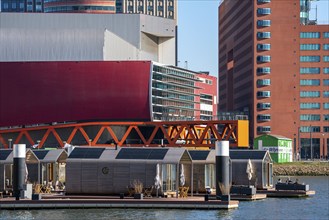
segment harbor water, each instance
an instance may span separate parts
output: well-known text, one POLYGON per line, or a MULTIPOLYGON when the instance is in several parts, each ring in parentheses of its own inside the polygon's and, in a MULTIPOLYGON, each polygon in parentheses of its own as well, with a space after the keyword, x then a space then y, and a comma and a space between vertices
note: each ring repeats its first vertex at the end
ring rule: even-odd
MULTIPOLYGON (((312 196, 304 198, 268 198, 264 200, 239 202, 239 208, 228 210, 198 210, 152 209, 71 209, 37 210, 0 210, 0 219, 60 219, 58 220, 75 219, 82 220, 86 219, 90 220, 99 219, 132 219, 136 220, 141 219, 159 219, 163 220, 168 219, 220 219, 327 219, 329 218, 329 176, 325 177, 291 177, 293 181, 298 178, 299 182, 309 184, 311 190, 315 190, 316 194, 312 196)), ((285 181, 287 177, 278 177, 285 181)))

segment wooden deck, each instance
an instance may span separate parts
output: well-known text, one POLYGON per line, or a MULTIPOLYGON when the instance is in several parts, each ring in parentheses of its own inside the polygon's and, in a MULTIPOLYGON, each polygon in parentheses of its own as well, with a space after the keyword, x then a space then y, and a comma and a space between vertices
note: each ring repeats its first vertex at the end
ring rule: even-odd
POLYGON ((41 200, 33 200, 23 199, 16 201, 13 197, 0 199, 0 209, 9 209, 13 210, 20 209, 70 209, 93 208, 130 208, 171 209, 227 209, 238 208, 239 201, 233 201, 227 202, 218 200, 204 201, 204 198, 199 197, 177 198, 147 198, 140 200, 139 199, 127 198, 121 199, 117 197, 91 196, 43 196, 41 200))
POLYGON ((267 197, 267 195, 266 194, 262 194, 258 193, 259 194, 249 195, 231 195, 231 199, 241 201, 250 201, 257 200, 266 199, 267 197))

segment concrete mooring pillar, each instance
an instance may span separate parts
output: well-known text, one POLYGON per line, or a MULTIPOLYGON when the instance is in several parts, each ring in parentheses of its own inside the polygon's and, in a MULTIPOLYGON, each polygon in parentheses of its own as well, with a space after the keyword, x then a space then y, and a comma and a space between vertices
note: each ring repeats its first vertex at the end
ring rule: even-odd
POLYGON ((19 200, 24 190, 25 181, 26 169, 25 165, 26 151, 26 145, 24 144, 15 144, 13 147, 13 196, 16 197, 16 200, 19 200))
POLYGON ((224 201, 230 201, 230 167, 229 146, 229 141, 216 141, 216 145, 215 143, 216 149, 216 198, 221 200, 224 201))

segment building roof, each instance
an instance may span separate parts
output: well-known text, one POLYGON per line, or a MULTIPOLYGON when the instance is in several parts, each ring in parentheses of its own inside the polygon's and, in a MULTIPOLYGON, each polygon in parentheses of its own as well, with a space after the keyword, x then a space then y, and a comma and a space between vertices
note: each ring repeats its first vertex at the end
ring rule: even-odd
POLYGON ((37 150, 33 150, 33 152, 37 157, 41 163, 53 163, 57 162, 61 163, 66 162, 67 156, 68 156, 66 151, 64 149, 46 150, 41 149, 37 150))
POLYGON ((261 135, 254 139, 258 139, 262 137, 267 136, 273 137, 279 139, 291 140, 291 139, 281 135, 269 134, 263 134, 265 135, 261 135))
POLYGON ((256 160, 263 160, 265 158, 267 151, 263 150, 230 150, 230 158, 233 160, 243 160, 247 159, 256 160))
MULTIPOLYGON (((13 150, 11 149, 0 149, 0 164, 12 164, 13 162, 13 150)), ((31 149, 27 148, 26 151, 26 157, 25 159, 27 164, 31 164, 38 163, 39 161, 37 157, 33 152, 31 149)))
POLYGON ((148 164, 149 163, 175 163, 177 164, 181 162, 187 163, 191 163, 191 158, 187 151, 183 148, 146 148, 134 147, 120 148, 117 150, 110 148, 80 147, 75 147, 69 156, 67 161, 72 161, 76 159, 82 160, 87 159, 94 160, 96 159, 103 162, 115 161, 116 162, 126 163, 127 161, 132 162, 137 162, 145 163, 146 160, 148 164))
MULTIPOLYGON (((230 150, 229 155, 231 160, 249 160, 247 159, 256 160, 262 160, 266 157, 267 151, 263 150, 230 150)), ((215 163, 216 159, 215 150, 206 151, 190 150, 189 153, 191 156, 193 164, 194 163, 215 163)))

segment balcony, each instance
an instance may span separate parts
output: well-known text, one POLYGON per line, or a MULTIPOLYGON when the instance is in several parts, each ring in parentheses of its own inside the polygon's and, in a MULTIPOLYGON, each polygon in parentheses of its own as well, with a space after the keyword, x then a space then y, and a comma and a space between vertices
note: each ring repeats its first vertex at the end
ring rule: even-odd
POLYGON ((271 44, 257 44, 257 50, 260 51, 269 51, 271 48, 271 44))
POLYGON ((257 22, 257 26, 260 27, 270 27, 271 25, 271 20, 258 20, 257 22))
POLYGON ((257 38, 260 39, 270 39, 271 37, 271 32, 257 32, 257 38))
POLYGON ((271 121, 271 115, 269 114, 261 114, 257 115, 257 121, 260 122, 266 122, 271 121))
POLYGON ((270 3, 272 1, 270 0, 257 0, 258 3, 270 3))
POLYGON ((270 133, 271 131, 271 126, 257 126, 257 132, 260 133, 270 133))
POLYGON ((267 55, 263 55, 265 56, 257 56, 257 62, 266 63, 270 62, 271 60, 271 56, 267 55))
POLYGON ((269 79, 258 79, 257 81, 257 85, 260 86, 269 86, 271 84, 271 80, 269 79))
POLYGON ((257 94, 257 98, 266 98, 271 97, 270 91, 258 91, 257 94))
POLYGON ((271 9, 269 8, 258 8, 257 11, 257 15, 270 15, 271 13, 271 9))
POLYGON ((256 71, 257 71, 257 74, 270 74, 271 72, 271 68, 269 67, 258 67, 256 71))
POLYGON ((257 103, 257 109, 260 110, 267 110, 271 109, 271 103, 257 103))

